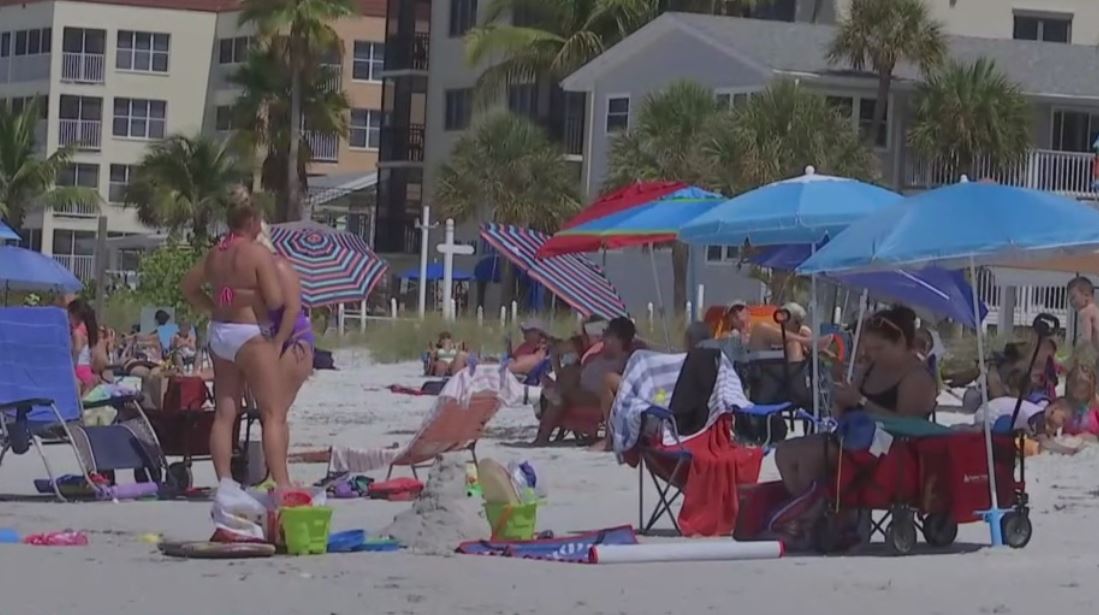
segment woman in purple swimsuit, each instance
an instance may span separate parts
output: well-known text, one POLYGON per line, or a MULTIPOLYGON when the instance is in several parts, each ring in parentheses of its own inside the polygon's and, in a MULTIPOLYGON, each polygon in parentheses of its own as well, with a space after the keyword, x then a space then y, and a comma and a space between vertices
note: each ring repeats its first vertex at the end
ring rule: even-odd
POLYGON ((282 351, 280 358, 280 370, 284 378, 287 405, 292 404, 305 381, 313 373, 313 361, 315 345, 315 339, 309 318, 302 309, 300 278, 289 262, 277 254, 271 241, 268 226, 264 222, 261 234, 256 241, 274 254, 276 272, 283 292, 284 306, 277 310, 270 310, 264 331, 269 337, 273 337, 282 351), (274 331, 289 331, 289 337, 281 339, 274 335, 274 331))

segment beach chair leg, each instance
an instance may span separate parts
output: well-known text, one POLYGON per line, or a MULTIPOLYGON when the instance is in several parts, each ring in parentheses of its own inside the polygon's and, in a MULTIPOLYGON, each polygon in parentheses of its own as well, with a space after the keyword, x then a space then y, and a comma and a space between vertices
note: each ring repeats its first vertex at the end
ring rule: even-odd
POLYGON ((391 479, 392 473, 395 467, 391 464, 388 469, 386 476, 387 481, 391 479))
POLYGON ((68 500, 62 494, 51 466, 42 448, 39 437, 36 435, 32 435, 32 442, 38 454, 42 460, 46 470, 48 478, 56 496, 61 501, 65 502, 68 500))
POLYGON ((644 459, 642 458, 638 464, 638 493, 639 497, 638 502, 638 530, 644 533, 644 506, 643 502, 644 484, 643 478, 644 470, 644 459))
POLYGON ((10 445, 8 445, 5 440, 5 442, 4 446, 0 450, 0 464, 2 464, 3 460, 7 453, 10 449, 10 445))
POLYGON ((666 514, 669 518, 677 534, 683 534, 672 510, 672 506, 682 494, 682 490, 673 486, 683 462, 678 462, 672 473, 669 481, 663 485, 654 472, 650 471, 650 475, 658 494, 659 501, 648 521, 643 527, 642 534, 650 532, 657 522, 666 514))
POLYGON ((474 465, 476 465, 479 463, 475 449, 476 445, 476 441, 470 445, 469 450, 471 454, 474 465))

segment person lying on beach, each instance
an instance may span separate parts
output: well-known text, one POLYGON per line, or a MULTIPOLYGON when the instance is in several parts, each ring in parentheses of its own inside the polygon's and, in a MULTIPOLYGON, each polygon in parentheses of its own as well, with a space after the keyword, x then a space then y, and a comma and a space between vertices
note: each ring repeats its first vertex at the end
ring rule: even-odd
POLYGON ((1046 420, 1050 430, 1054 433, 1075 436, 1086 442, 1093 443, 1099 441, 1099 396, 1097 396, 1097 382, 1096 373, 1089 363, 1082 362, 1076 364, 1070 371, 1066 378, 1065 395, 1052 402, 1046 410, 1046 420))
POLYGON ((1074 454, 1079 451, 1079 447, 1070 445, 1057 436, 1056 431, 1047 419, 1047 413, 1052 404, 1036 403, 1026 399, 1019 400, 1019 393, 1030 385, 1030 378, 1025 368, 1017 367, 1010 372, 1004 381, 1005 395, 989 400, 987 413, 983 408, 976 411, 973 424, 961 424, 951 427, 958 431, 982 431, 987 417, 994 426, 994 430, 1006 429, 1006 422, 1010 422, 1018 404, 1019 410, 1012 429, 1024 431, 1028 438, 1037 443, 1039 452, 1046 451, 1059 454, 1074 454))
POLYGON ((437 377, 451 376, 461 370, 466 365, 466 354, 453 339, 451 333, 443 330, 439 335, 435 345, 431 348, 426 367, 426 375, 437 377))

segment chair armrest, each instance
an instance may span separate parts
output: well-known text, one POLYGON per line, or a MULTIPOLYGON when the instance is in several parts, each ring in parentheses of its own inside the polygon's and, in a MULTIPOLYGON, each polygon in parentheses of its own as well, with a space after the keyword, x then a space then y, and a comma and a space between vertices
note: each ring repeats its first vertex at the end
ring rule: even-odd
POLYGON ((794 405, 790 402, 776 404, 758 404, 741 408, 737 408, 735 412, 756 416, 769 416, 789 409, 794 405))
POLYGON ((82 405, 85 410, 110 406, 112 407, 128 403, 141 401, 142 395, 130 394, 132 395, 125 395, 117 396, 106 399, 83 403, 82 405))
POLYGON ((674 414, 669 409, 651 404, 642 414, 651 416, 654 418, 661 420, 674 421, 674 414))
POLYGON ((54 400, 45 398, 31 398, 22 400, 0 403, 0 411, 32 407, 47 407, 51 406, 55 403, 54 400))

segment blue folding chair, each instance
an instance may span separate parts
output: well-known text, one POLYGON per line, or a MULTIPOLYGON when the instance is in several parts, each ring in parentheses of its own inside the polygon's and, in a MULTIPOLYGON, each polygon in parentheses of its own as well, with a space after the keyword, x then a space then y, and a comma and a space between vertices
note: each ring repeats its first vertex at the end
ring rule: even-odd
POLYGON ((72 446, 81 471, 89 485, 93 484, 91 473, 125 469, 144 470, 155 478, 166 465, 153 429, 134 397, 107 400, 94 406, 111 405, 120 411, 114 424, 94 427, 80 424, 83 407, 80 400, 73 369, 69 323, 66 311, 56 308, 0 308, 0 464, 9 450, 16 454, 24 454, 33 445, 43 461, 53 490, 59 499, 64 500, 55 474, 42 450, 44 444, 66 443, 72 446))

